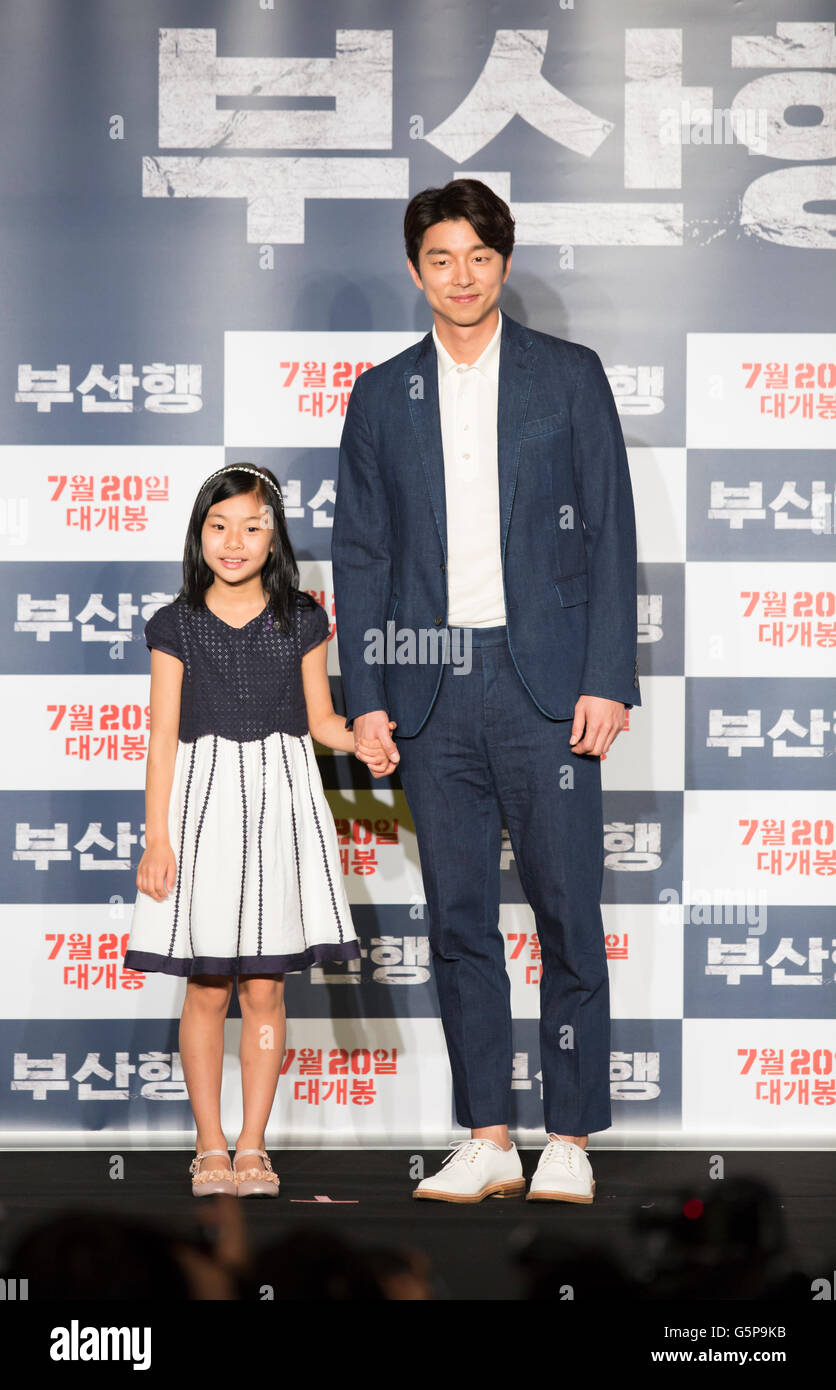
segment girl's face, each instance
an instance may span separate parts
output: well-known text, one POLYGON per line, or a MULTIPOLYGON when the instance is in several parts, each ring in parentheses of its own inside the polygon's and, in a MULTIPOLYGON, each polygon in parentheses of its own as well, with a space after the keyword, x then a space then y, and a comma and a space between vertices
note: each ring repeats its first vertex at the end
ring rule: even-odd
POLYGON ((216 503, 208 511, 202 530, 203 558, 216 577, 237 587, 260 575, 275 539, 275 519, 272 507, 261 503, 254 491, 239 494, 216 503))

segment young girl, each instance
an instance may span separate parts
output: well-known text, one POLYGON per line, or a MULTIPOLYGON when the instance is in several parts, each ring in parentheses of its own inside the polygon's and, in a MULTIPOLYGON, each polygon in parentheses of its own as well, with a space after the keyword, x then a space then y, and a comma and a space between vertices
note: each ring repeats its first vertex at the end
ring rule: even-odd
MULTIPOLYGON (((354 737, 333 709, 326 667, 328 617, 321 605, 298 588, 298 570, 287 534, 280 486, 271 471, 234 463, 207 478, 195 499, 185 544, 182 588, 173 602, 157 609, 144 628, 151 651, 151 730, 147 765, 145 849, 136 872, 138 890, 124 966, 188 977, 179 1035, 182 1064, 197 1127, 196 1154, 191 1167, 193 1194, 277 1195, 279 1182, 265 1150, 265 1128, 274 1098, 285 1047, 284 972, 300 971, 314 962, 357 959, 360 953, 344 888, 334 822, 322 785, 312 741, 353 754, 354 737), (232 1165, 220 1120, 224 1022, 236 976, 242 1017, 241 1050, 243 1125, 232 1165)), ((378 741, 358 745, 357 756, 377 774, 387 763, 378 741)))

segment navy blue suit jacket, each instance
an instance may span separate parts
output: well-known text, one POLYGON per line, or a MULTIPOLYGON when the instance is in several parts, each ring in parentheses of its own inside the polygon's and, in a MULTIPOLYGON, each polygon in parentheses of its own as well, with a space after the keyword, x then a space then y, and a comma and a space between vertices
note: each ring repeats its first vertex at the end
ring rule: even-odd
MULTIPOLYGON (((498 382, 498 469, 501 560, 509 647, 516 670, 536 705, 551 719, 570 719, 579 694, 602 696, 629 706, 640 704, 637 659, 636 533, 632 492, 623 435, 613 396, 598 354, 588 347, 524 327, 503 313, 498 382)), ((403 664, 367 661, 370 629, 402 628, 444 630, 447 620, 447 547, 444 466, 437 383, 437 355, 431 331, 419 343, 359 375, 349 398, 341 441, 332 544, 335 611, 348 729, 359 714, 383 708, 397 723, 396 737, 413 737, 428 718, 444 671, 442 663, 403 664)))

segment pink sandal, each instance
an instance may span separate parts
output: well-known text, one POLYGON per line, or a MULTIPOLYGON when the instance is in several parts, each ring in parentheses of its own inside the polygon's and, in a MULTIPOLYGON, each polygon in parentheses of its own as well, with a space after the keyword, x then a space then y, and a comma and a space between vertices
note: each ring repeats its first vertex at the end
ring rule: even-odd
POLYGON ((270 1159, 266 1151, 259 1149, 244 1149, 236 1152, 233 1161, 233 1166, 238 1157, 247 1154, 258 1154, 264 1161, 264 1169, 254 1166, 234 1173, 236 1186, 239 1197, 254 1195, 278 1196, 279 1178, 272 1168, 270 1159))
POLYGON ((232 1168, 220 1168, 210 1169, 202 1172, 198 1171, 201 1160, 210 1155, 230 1157, 227 1150, 208 1150, 196 1154, 191 1163, 189 1171, 192 1176, 192 1194, 199 1197, 219 1193, 229 1195, 236 1195, 235 1177, 232 1168))

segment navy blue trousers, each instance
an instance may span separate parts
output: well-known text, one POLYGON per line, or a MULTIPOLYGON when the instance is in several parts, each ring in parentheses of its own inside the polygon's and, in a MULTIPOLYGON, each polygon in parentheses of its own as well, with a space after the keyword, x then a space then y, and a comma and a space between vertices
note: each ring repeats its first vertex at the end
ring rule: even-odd
POLYGON ((414 821, 429 918, 429 939, 451 1069, 457 1122, 468 1129, 510 1123, 513 1045, 509 981, 499 920, 501 828, 507 826, 522 887, 535 918, 542 960, 539 1028, 545 1131, 578 1136, 610 1128, 610 995, 600 898, 603 870, 603 839, 600 759, 570 751, 571 720, 552 721, 538 709, 516 672, 503 626, 471 630, 472 669, 465 675, 446 663, 435 704, 419 734, 399 741, 401 782, 414 821))

